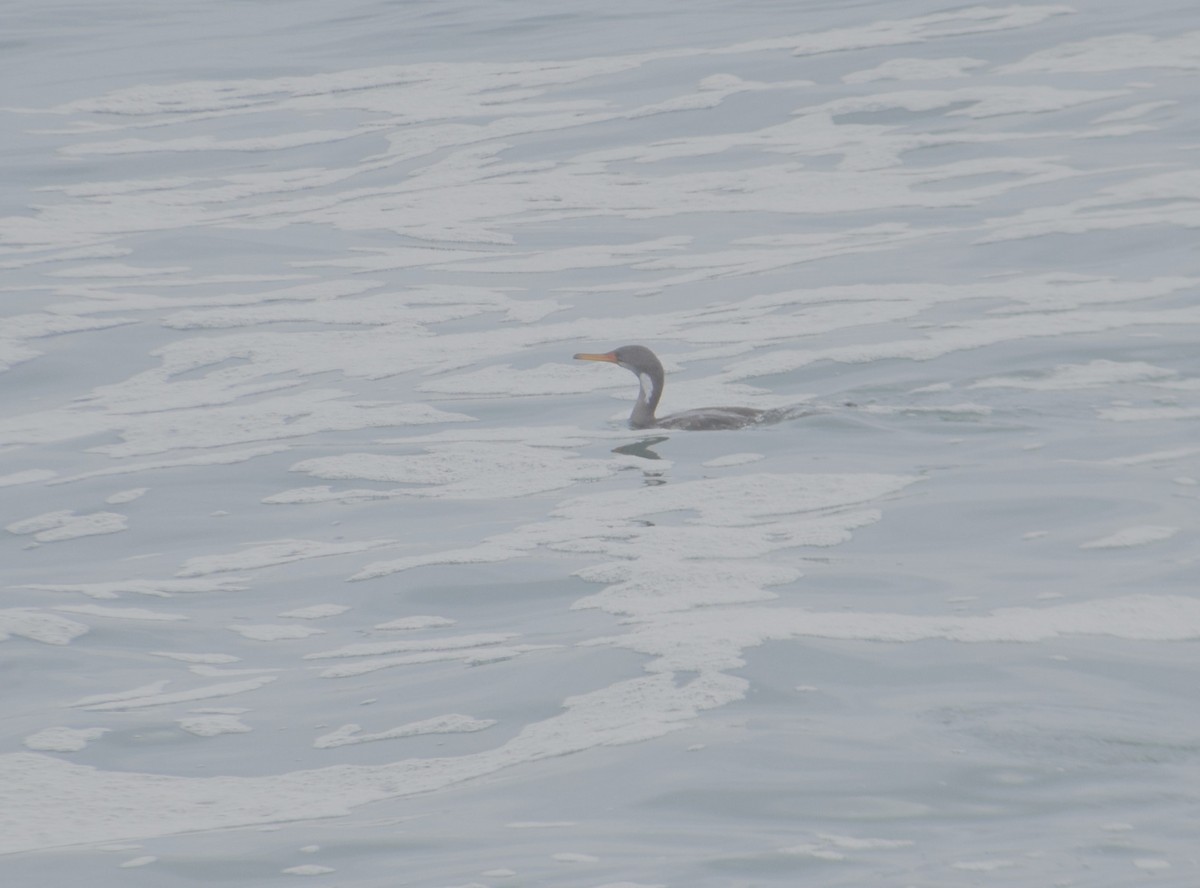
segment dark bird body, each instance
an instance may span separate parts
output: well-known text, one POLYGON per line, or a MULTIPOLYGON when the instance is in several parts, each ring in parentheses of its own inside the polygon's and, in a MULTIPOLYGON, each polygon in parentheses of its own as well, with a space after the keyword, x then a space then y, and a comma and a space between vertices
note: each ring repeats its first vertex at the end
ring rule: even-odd
POLYGON ((639 345, 626 345, 604 354, 581 353, 574 355, 575 359, 614 363, 631 371, 638 377, 640 385, 639 395, 629 420, 630 427, 636 429, 659 428, 693 430, 723 430, 739 428, 764 421, 765 411, 743 407, 717 407, 693 409, 661 417, 656 417, 656 410, 662 395, 665 375, 661 362, 650 349, 639 345))

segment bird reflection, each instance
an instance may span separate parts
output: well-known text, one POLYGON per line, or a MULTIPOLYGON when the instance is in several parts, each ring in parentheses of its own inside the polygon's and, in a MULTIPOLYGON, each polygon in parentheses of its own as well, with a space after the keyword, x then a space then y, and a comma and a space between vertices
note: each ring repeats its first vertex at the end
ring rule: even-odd
POLYGON ((662 459, 651 447, 670 439, 666 436, 652 436, 633 443, 622 445, 613 449, 612 452, 651 460, 662 459))

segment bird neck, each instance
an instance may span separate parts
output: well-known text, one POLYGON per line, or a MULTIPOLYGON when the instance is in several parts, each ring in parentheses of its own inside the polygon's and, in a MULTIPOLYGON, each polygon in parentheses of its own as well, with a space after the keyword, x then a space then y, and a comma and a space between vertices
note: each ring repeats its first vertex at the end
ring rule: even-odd
POLYGON ((663 382, 663 375, 654 375, 644 372, 637 372, 640 386, 638 398, 630 418, 630 426, 635 429, 654 427, 656 422, 655 412, 662 394, 663 382))

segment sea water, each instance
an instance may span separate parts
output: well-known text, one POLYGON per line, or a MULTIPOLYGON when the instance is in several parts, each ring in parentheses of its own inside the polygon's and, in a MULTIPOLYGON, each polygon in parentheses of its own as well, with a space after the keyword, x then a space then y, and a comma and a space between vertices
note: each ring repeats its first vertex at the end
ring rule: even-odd
POLYGON ((129 3, 24 5, 11 19, 0 61, 5 176, 1 179, 0 540, 4 674, 0 865, 5 884, 394 886, 1061 885, 1195 884, 1197 867, 1196 510, 1200 490, 1196 126, 1200 17, 1188 4, 710 3, 129 3), (629 431, 636 378, 615 366, 570 361, 629 342, 653 347, 668 369, 663 412, 721 404, 793 409, 798 419, 729 433, 629 431))

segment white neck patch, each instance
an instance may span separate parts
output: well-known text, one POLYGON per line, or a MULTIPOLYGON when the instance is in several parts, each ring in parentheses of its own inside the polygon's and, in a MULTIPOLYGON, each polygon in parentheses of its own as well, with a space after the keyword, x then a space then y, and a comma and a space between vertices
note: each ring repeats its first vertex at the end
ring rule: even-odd
POLYGON ((654 394, 654 390, 653 381, 650 376, 644 373, 639 373, 638 376, 643 399, 649 402, 652 398, 654 394))

